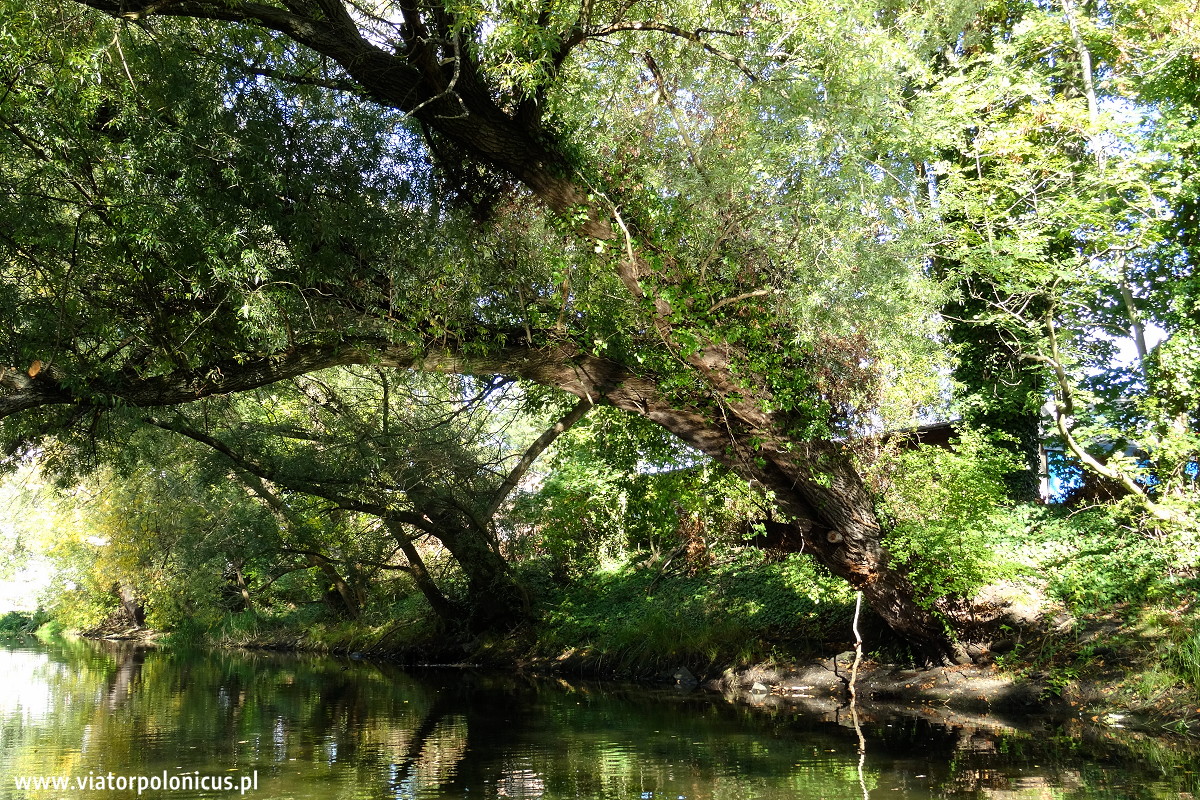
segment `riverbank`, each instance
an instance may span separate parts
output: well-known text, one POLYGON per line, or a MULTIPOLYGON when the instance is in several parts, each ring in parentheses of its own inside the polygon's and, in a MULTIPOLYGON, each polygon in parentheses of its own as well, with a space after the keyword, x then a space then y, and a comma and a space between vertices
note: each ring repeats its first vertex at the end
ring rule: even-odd
MULTIPOLYGON (((949 724, 977 724, 982 717, 1024 719, 1033 716, 1057 722, 1137 731, 1158 735, 1200 735, 1200 706, 1185 688, 1169 683, 1132 650, 1114 651, 1110 661, 1087 668, 1054 669, 1044 662, 1008 657, 999 664, 984 654, 975 663, 930 667, 891 663, 872 657, 865 658, 854 672, 854 652, 800 660, 772 660, 738 668, 726 667, 714 676, 711 670, 695 674, 685 666, 656 675, 654 680, 686 688, 694 686, 723 695, 727 701, 755 707, 799 711, 833 719, 844 715, 850 701, 850 687, 853 679, 858 709, 869 718, 897 715, 934 719, 949 724), (1116 665, 1123 660, 1129 669, 1116 665)), ((538 661, 518 665, 530 671, 593 677, 598 674, 569 658, 556 665, 538 661)), ((1060 641, 1064 653, 1068 643, 1060 641)))
MULTIPOLYGON (((981 718, 1020 720, 1034 716, 1063 724, 1164 735, 1200 735, 1200 707, 1193 692, 1162 671, 1160 660, 1145 628, 1121 624, 1113 616, 1081 620, 1037 619, 1018 631, 1003 625, 1006 638, 966 646, 973 660, 961 665, 924 667, 867 655, 853 673, 854 651, 794 658, 779 657, 747 663, 678 663, 664 669, 661 658, 640 664, 608 659, 598 650, 580 646, 547 657, 530 634, 462 641, 449 639, 380 647, 371 643, 387 642, 396 626, 351 634, 343 628, 340 642, 327 631, 243 631, 235 639, 227 635, 218 645, 235 649, 323 652, 357 661, 397 662, 415 666, 444 665, 468 666, 571 678, 616 679, 717 693, 728 702, 759 708, 801 712, 836 719, 846 712, 852 678, 855 684, 858 710, 867 718, 911 716, 953 724, 977 724, 981 718)), ((172 637, 153 630, 125 628, 92 633, 97 637, 171 647, 172 637)))
POLYGON ((526 619, 489 634, 472 634, 439 622, 419 596, 407 595, 348 620, 325 603, 293 604, 180 620, 163 635, 149 635, 118 612, 88 630, 92 636, 157 639, 161 644, 315 651, 412 664, 463 664, 577 678, 620 678, 646 683, 676 683, 681 669, 697 683, 721 692, 845 705, 849 656, 858 629, 867 658, 858 677, 859 701, 952 709, 958 713, 1051 711, 1056 717, 1156 731, 1200 732, 1200 613, 1191 572, 1144 564, 1141 539, 1124 549, 1099 550, 1101 541, 1073 537, 1070 551, 1029 561, 1041 568, 989 584, 951 612, 970 664, 925 670, 866 608, 858 626, 853 625, 855 595, 800 556, 770 556, 746 548, 702 567, 636 560, 561 582, 527 565, 519 577, 531 595, 526 619))
MULTIPOLYGON (((1125 693, 1107 679, 1079 678, 1064 686, 1058 686, 1045 675, 1031 675, 990 665, 969 664, 946 667, 916 668, 867 660, 860 665, 855 683, 858 709, 869 718, 897 714, 941 721, 950 724, 978 724, 983 718, 1015 721, 1033 716, 1058 722, 1162 734, 1194 734, 1200 732, 1200 714, 1184 697, 1151 705, 1125 693)), ((805 663, 756 665, 742 670, 731 670, 705 686, 721 693, 731 702, 796 710, 835 718, 847 709, 853 654, 841 655, 805 663)))

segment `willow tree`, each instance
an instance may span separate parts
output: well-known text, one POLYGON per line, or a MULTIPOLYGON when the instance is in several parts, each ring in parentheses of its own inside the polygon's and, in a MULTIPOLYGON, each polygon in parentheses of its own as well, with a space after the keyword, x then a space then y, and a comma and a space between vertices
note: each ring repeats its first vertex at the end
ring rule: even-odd
POLYGON ((921 599, 881 543, 885 530, 860 475, 856 442, 885 422, 906 422, 935 397, 937 352, 929 329, 940 298, 924 277, 931 227, 922 169, 957 124, 930 85, 970 79, 940 57, 972 21, 976 3, 918 5, 706 2, 500 2, 376 0, 45 0, 10 5, 4 25, 3 179, 4 309, 15 325, 0 383, 0 410, 10 442, 63 426, 87 429, 110 407, 176 405, 345 364, 524 378, 646 417, 763 488, 794 527, 793 542, 860 591, 894 629, 935 658, 953 653, 945 623, 921 599))
MULTIPOLYGON (((509 631, 528 619, 529 597, 511 573, 497 525, 498 518, 538 457, 592 408, 585 398, 547 422, 520 411, 527 404, 511 381, 476 381, 421 374, 394 376, 380 370, 343 370, 310 374, 223 401, 202 402, 168 416, 143 418, 142 422, 175 433, 206 450, 237 473, 244 484, 291 527, 302 530, 312 524, 303 519, 292 522, 294 498, 319 500, 328 511, 352 512, 375 520, 382 541, 393 542, 403 560, 389 559, 388 568, 406 571, 448 629, 509 631), (419 552, 418 541, 425 539, 447 550, 465 578, 464 598, 448 598, 419 552)), ((328 571, 330 559, 320 552, 290 549, 317 556, 328 571)))

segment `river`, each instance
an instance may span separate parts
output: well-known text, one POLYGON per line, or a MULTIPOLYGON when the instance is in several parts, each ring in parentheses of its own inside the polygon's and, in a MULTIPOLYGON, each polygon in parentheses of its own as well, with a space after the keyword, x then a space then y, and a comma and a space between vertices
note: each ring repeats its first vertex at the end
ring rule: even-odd
POLYGON ((1199 790, 1193 751, 1181 742, 1104 732, 1081 736, 1078 730, 1038 720, 1024 729, 1007 721, 946 724, 916 717, 869 714, 862 727, 865 754, 847 715, 834 722, 794 710, 750 708, 709 694, 485 673, 464 669, 405 669, 359 661, 293 654, 168 651, 79 641, 48 644, 7 644, 0 651, 0 798, 83 797, 242 797, 260 800, 356 798, 631 798, 637 800, 827 800, 947 798, 1189 798, 1199 790), (31 788, 38 779, 61 781, 60 789, 31 788))

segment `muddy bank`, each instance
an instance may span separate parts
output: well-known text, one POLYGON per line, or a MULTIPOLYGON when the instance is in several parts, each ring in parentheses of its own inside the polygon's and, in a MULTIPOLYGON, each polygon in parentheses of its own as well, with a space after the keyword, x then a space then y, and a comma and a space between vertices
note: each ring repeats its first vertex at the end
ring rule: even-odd
MULTIPOLYGON (((1198 713, 1190 704, 1180 703, 1151 712, 1115 701, 1107 681, 1076 680, 1064 686, 998 669, 993 665, 966 665, 918 669, 865 660, 859 667, 856 683, 857 708, 862 719, 879 719, 897 715, 915 716, 957 725, 1028 727, 1031 721, 1042 720, 1048 725, 1071 723, 1160 734, 1200 733, 1198 713)), ((727 701, 756 707, 799 710, 837 721, 847 714, 853 652, 799 664, 763 664, 740 670, 726 670, 720 677, 706 681, 702 688, 722 694, 727 701)))
MULTIPOLYGON (((1000 672, 995 667, 970 665, 917 669, 864 660, 859 667, 855 683, 859 702, 897 702, 939 705, 979 712, 1007 711, 1020 712, 1042 708, 1046 687, 1034 681, 1018 679, 1000 672)), ((751 695, 769 695, 800 699, 826 699, 848 703, 854 653, 844 653, 837 656, 808 663, 782 666, 760 665, 739 671, 728 670, 718 679, 708 682, 708 688, 721 691, 745 692, 751 695)))

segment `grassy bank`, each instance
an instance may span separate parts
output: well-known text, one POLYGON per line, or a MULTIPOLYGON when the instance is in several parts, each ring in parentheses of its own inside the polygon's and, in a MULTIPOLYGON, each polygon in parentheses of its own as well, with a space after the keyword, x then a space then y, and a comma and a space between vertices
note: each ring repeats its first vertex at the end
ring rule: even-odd
MULTIPOLYGON (((416 595, 383 612, 354 622, 332 619, 320 605, 277 613, 228 615, 212 628, 178 627, 167 640, 202 640, 220 645, 294 647, 429 661, 465 661, 655 680, 682 665, 702 678, 763 663, 785 665, 828 656, 851 648, 853 596, 844 584, 821 572, 801 555, 775 556, 750 548, 731 548, 696 560, 641 557, 607 564, 566 581, 554 580, 538 562, 524 563, 520 577, 531 592, 533 624, 512 631, 479 637, 440 628, 416 595)), ((1195 603, 1197 579, 1187 560, 1194 557, 1179 541, 1155 541, 1100 514, 1026 510, 993 531, 995 582, 978 591, 973 604, 956 611, 971 640, 971 655, 1006 675, 1037 684, 1044 701, 1082 710, 1122 709, 1151 719, 1195 721, 1200 710, 1200 611, 1195 603)), ((904 662, 905 648, 868 616, 861 626, 869 654, 876 662, 904 662)))
POLYGON ((820 653, 833 642, 848 638, 854 598, 840 581, 821 573, 802 555, 771 556, 752 548, 738 548, 717 561, 695 562, 645 558, 607 564, 567 582, 555 581, 539 563, 524 563, 520 577, 530 591, 530 623, 479 637, 439 625, 420 596, 410 595, 386 609, 378 609, 358 620, 339 619, 322 605, 226 615, 210 626, 197 622, 178 625, 162 640, 167 643, 204 643, 222 646, 271 646, 369 654, 421 660, 443 659, 510 664, 566 665, 589 673, 645 678, 683 664, 700 674, 771 658, 797 658, 820 653))
MULTIPOLYGON (((151 623, 165 630, 164 644, 271 647, 354 653, 419 662, 468 662, 654 680, 684 666, 701 680, 760 664, 789 665, 827 657, 852 648, 853 592, 801 554, 780 555, 726 540, 699 548, 626 552, 603 559, 572 562, 536 556, 514 560, 513 574, 529 595, 528 617, 521 623, 482 636, 439 623, 421 594, 396 582, 373 596, 356 619, 345 619, 330 602, 280 602, 234 613, 214 611, 177 616, 165 624, 151 612, 151 623)), ((1195 721, 1200 712, 1200 609, 1196 605, 1198 547, 1194 532, 1162 533, 1112 507, 1081 510, 1020 505, 915 535, 910 525, 896 549, 919 544, 924 550, 909 553, 912 574, 932 596, 964 588, 972 600, 946 604, 975 662, 1036 686, 1042 700, 1082 714, 1117 709, 1150 719, 1195 721)), ((907 649, 868 613, 860 625, 869 657, 876 663, 906 663, 907 649)), ((127 634, 119 621, 90 628, 93 634, 127 634)), ((29 628, 30 620, 4 619, 6 628, 29 628)), ((69 627, 70 619, 59 617, 50 624, 69 627)))

